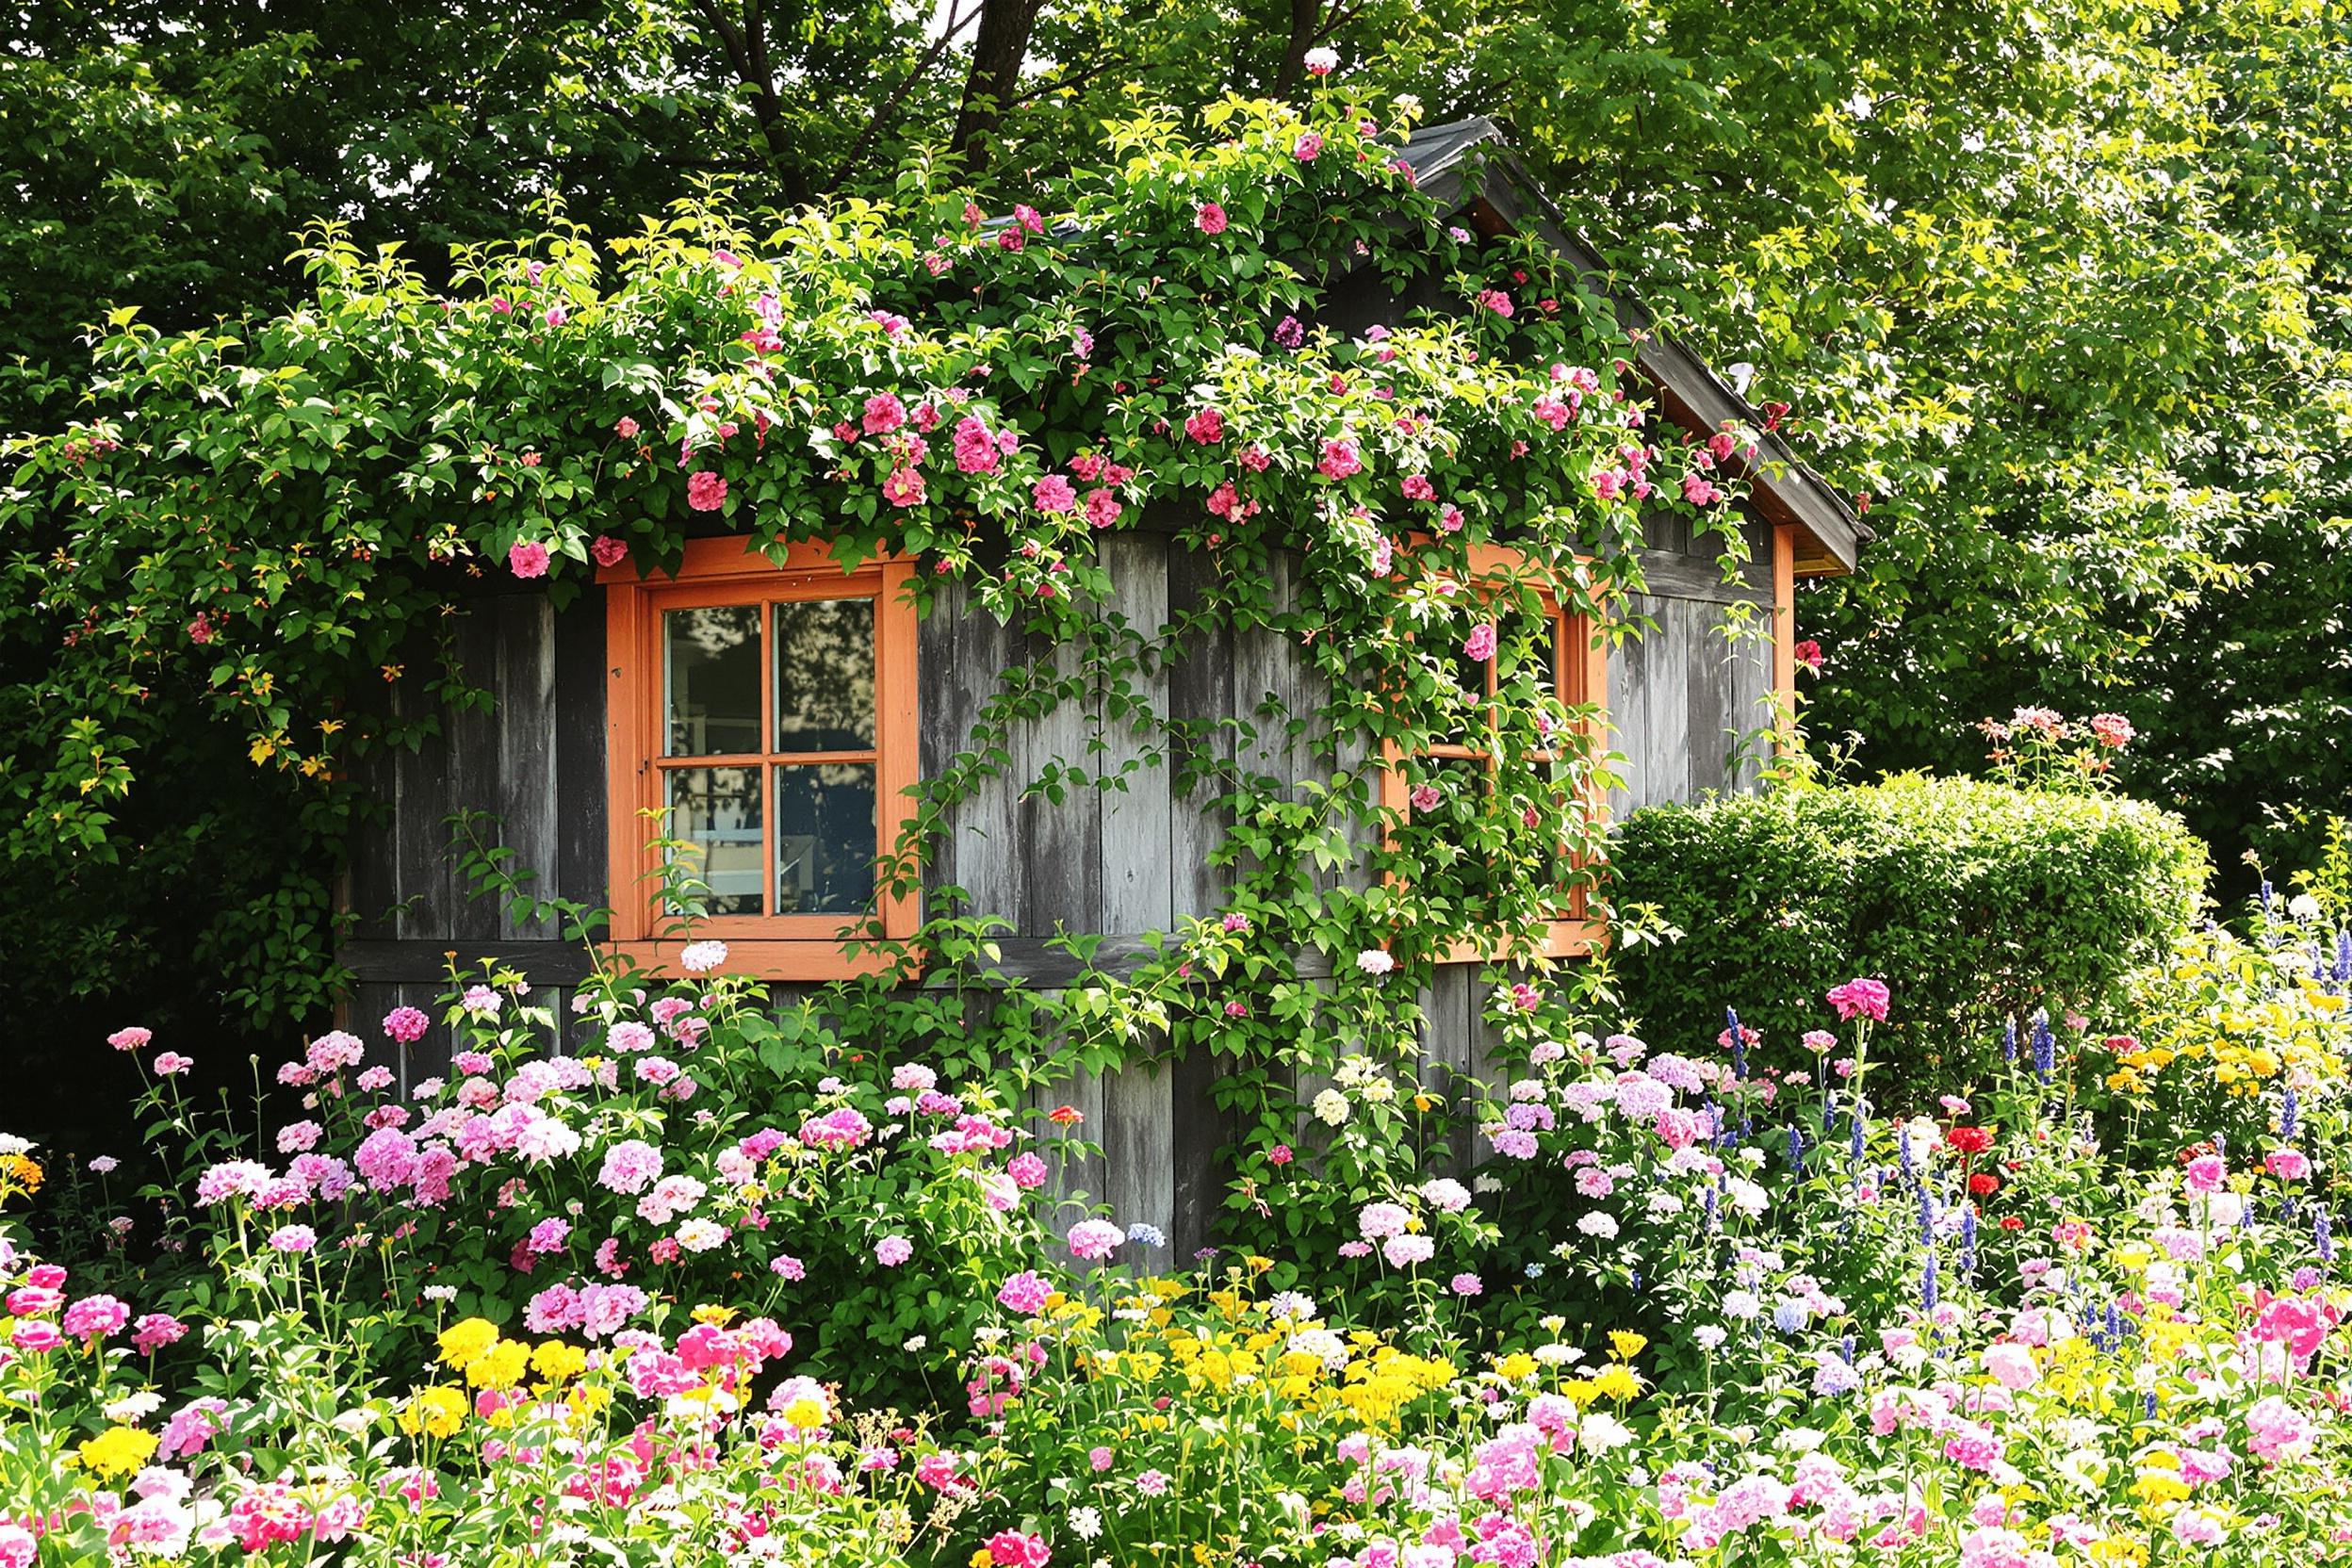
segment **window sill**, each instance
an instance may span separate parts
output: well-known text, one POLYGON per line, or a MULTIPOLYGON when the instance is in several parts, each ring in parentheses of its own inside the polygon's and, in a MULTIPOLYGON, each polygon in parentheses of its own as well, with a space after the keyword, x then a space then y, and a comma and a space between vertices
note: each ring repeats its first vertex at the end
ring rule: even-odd
MULTIPOLYGON (((890 975, 899 962, 891 953, 866 948, 852 956, 838 939, 740 939, 714 932, 708 936, 726 942, 729 955, 720 973, 766 981, 819 983, 890 975)), ((686 943, 675 940, 636 940, 612 943, 609 952, 657 975, 678 975, 678 956, 686 943)), ((909 978, 920 977, 919 965, 909 978)))
MULTIPOLYGON (((1558 959, 1587 957, 1607 948, 1606 923, 1595 920, 1573 919, 1554 922, 1547 928, 1536 951, 1544 958, 1558 959)), ((1503 955, 1472 941, 1457 941, 1439 955, 1436 962, 1446 965, 1499 962, 1503 955)))

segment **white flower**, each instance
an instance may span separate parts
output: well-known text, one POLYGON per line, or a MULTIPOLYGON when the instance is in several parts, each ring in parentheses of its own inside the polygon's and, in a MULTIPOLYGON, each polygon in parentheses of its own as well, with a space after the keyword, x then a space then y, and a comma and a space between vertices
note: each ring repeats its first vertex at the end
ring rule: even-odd
POLYGON ((454 1299, 457 1294, 456 1287, 448 1285, 429 1285, 422 1289, 421 1294, 424 1298, 437 1302, 447 1302, 454 1299))
POLYGON ((1394 956, 1383 949, 1372 948, 1360 952, 1357 958, 1357 966, 1364 973, 1376 978, 1384 976, 1392 972, 1395 966, 1394 956))
POLYGON ((679 964, 688 973, 700 974, 708 973, 725 962, 729 952, 724 942, 712 939, 703 939, 687 944, 679 954, 679 964))
POLYGON ((1635 1438, 1632 1430, 1615 1418, 1604 1413, 1588 1411, 1579 1420, 1576 1436, 1578 1447, 1587 1452, 1604 1452, 1625 1446, 1635 1438))
POLYGON ((1585 1235, 1605 1239, 1616 1237, 1619 1233, 1618 1222, 1606 1213, 1594 1212, 1584 1216, 1577 1220, 1576 1229, 1585 1235))
POLYGON ((0 1134, 0 1156, 21 1155, 29 1152, 34 1146, 28 1139, 13 1135, 0 1134))
POLYGON ((676 1239, 682 1250, 692 1252, 705 1252, 715 1249, 726 1240, 727 1231, 715 1222, 701 1218, 694 1218, 679 1226, 676 1233, 676 1239))
POLYGON ((1723 1305, 1725 1315, 1743 1321, 1752 1320, 1758 1316, 1761 1311, 1760 1301, 1755 1293, 1747 1290, 1734 1290, 1725 1294, 1723 1305))
POLYGON ((2323 911, 2317 898, 2307 892, 2298 894, 2290 900, 2287 906, 2290 917, 2298 923, 2311 923, 2319 920, 2323 911))
POLYGON ((102 1175, 110 1173, 119 1168, 119 1161, 111 1155, 102 1155, 90 1159, 88 1163, 88 1169, 102 1175))
POLYGON ((152 1390, 141 1390, 124 1396, 106 1405, 103 1412, 110 1421, 124 1424, 137 1424, 156 1411, 162 1403, 162 1396, 152 1390))
POLYGON ((1696 1327, 1692 1331, 1692 1339, 1703 1348, 1710 1351, 1721 1347, 1728 1337, 1728 1331, 1718 1325, 1707 1324, 1696 1327))
POLYGON ((1385 1078, 1376 1078, 1364 1086, 1363 1095, 1367 1102, 1378 1103, 1386 1103, 1394 1101, 1396 1092, 1395 1083, 1385 1078))
POLYGON ((1319 47, 1306 52, 1303 57, 1303 64, 1309 74, 1318 76, 1326 75, 1337 68, 1340 60, 1336 51, 1328 47, 1319 47))
POLYGON ((1336 1127, 1347 1120, 1351 1107, 1346 1096, 1335 1089, 1327 1088, 1316 1095, 1313 1102, 1314 1114, 1327 1125, 1336 1127))
POLYGON ((1069 1516, 1069 1527, 1072 1534, 1081 1540, 1091 1541, 1099 1537, 1102 1529, 1102 1522, 1099 1511, 1091 1507, 1082 1507, 1071 1511, 1069 1516))
POLYGON ((1549 1342, 1536 1348, 1531 1354, 1540 1364, 1554 1366, 1570 1364, 1582 1358, 1584 1353, 1581 1349, 1556 1342, 1549 1342))

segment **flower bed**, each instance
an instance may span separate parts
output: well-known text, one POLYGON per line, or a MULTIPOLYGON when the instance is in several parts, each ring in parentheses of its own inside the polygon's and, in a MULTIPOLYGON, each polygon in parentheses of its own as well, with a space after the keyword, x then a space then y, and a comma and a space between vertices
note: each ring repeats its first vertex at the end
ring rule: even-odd
MULTIPOLYGON (((451 1077, 398 1090, 376 1045, 329 1034, 283 1070, 287 1113, 260 1129, 183 1105, 167 1041, 118 1034, 157 1070, 149 1103, 158 1131, 199 1151, 153 1260, 135 1268, 112 1227, 63 1265, 0 1243, 0 1562, 570 1562, 1346 1563, 1351 1568, 1746 1561, 2025 1564, 2330 1560, 2350 1547, 2344 1271, 2337 1255, 2352 938, 2285 917, 2193 975, 2162 1046, 2029 1020, 1998 1077, 1918 1106, 1874 1108, 1870 1031, 1903 1005, 1901 986, 1841 985, 1797 1049, 1812 1070, 1751 1072, 1752 1031, 1664 1046, 1591 1034, 1504 989, 1508 1075, 1473 1104, 1482 1159, 1470 1172, 1403 1155, 1354 1106, 1408 1103, 1428 1092, 1392 1063, 1353 1068, 1327 1145, 1282 1161, 1244 1151, 1258 1202, 1341 1217, 1283 1254, 1242 1246, 1152 1278, 1150 1217, 1089 1215, 1053 1199, 1049 1172, 1085 1131, 1070 1114, 1028 1116, 977 1066, 784 1053, 754 987, 723 975, 662 988, 623 974, 584 989, 588 1049, 550 1059, 521 977, 485 973, 448 1002, 465 1040, 451 1077), (2267 1074, 2243 1071, 2256 1023, 2295 1043, 2267 1074)), ((0 1197, 40 1184, 39 1151, 0 1150, 0 1197)))

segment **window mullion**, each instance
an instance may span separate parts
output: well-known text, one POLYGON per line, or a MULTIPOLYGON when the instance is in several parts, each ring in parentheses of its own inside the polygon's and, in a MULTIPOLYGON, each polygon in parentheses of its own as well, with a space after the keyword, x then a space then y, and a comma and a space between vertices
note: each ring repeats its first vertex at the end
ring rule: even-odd
POLYGON ((764 598, 760 607, 761 733, 759 747, 761 811, 760 864, 761 892, 760 906, 765 916, 776 915, 776 818, 774 749, 780 723, 776 688, 775 603, 764 598))

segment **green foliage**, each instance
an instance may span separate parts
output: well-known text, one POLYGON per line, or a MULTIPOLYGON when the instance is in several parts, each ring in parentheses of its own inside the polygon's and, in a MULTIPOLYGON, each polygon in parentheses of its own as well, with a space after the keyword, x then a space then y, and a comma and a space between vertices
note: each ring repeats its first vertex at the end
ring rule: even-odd
POLYGON ((1762 1036, 1765 1057, 1788 1068, 1816 1069, 1798 1037, 1819 1024, 1824 992, 1854 975, 1883 976, 1897 989, 1897 1007, 1877 1037, 1892 1085, 1881 1085, 1890 1105, 1910 1100, 1927 1084, 1964 1085, 1999 1061, 2005 1023, 2042 1009, 2113 1018, 2131 972, 2162 954, 2195 920, 2207 871, 2205 852, 2175 818, 2145 805, 2095 795, 2018 792, 1981 782, 1905 776, 1866 788, 1791 787, 1768 795, 1638 811, 1624 824, 1612 852, 1615 898, 1654 906, 1687 934, 1680 941, 1628 950, 1616 964, 1627 1013, 1646 1039, 1666 1050, 1702 1050, 1723 1031, 1727 1006, 1762 1036))

